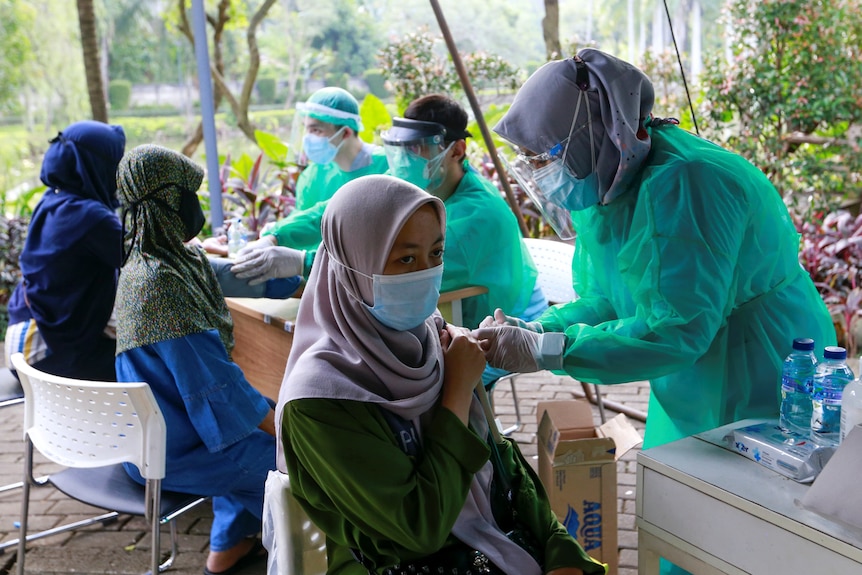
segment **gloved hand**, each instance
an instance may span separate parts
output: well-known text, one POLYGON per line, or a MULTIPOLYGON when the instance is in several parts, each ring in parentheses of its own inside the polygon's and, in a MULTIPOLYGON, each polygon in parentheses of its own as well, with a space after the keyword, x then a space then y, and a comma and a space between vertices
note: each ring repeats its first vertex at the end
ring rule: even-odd
POLYGON ((275 246, 277 245, 277 238, 273 235, 266 235, 268 236, 263 236, 256 240, 249 242, 237 252, 237 257, 242 256, 258 249, 275 246))
POLYGON ((305 257, 305 251, 285 247, 272 246, 255 249, 243 255, 238 255, 236 262, 232 265, 231 270, 238 279, 249 279, 248 285, 253 286, 274 278, 286 278, 302 274, 305 257))
POLYGON ((478 339, 485 353, 486 360, 491 366, 517 373, 527 373, 547 369, 562 369, 562 354, 565 343, 565 335, 561 333, 538 333, 521 327, 505 325, 476 329, 471 334, 478 339))
POLYGON ((479 328, 491 327, 507 325, 519 327, 539 333, 544 331, 542 326, 539 322, 533 321, 528 322, 520 318, 506 315, 500 308, 496 308, 493 316, 488 316, 480 323, 479 328))

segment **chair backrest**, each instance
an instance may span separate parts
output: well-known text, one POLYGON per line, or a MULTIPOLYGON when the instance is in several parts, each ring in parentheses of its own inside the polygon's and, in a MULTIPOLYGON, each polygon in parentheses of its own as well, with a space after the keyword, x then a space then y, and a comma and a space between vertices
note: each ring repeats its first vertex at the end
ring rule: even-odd
POLYGON ((142 383, 97 382, 67 378, 44 373, 27 364, 22 354, 16 353, 10 358, 20 377, 25 397, 24 434, 45 457, 64 466, 89 468, 128 462, 135 464, 145 479, 162 479, 165 475, 166 427, 164 418, 148 384, 142 383))
POLYGON ((573 287, 572 261, 574 254, 574 246, 560 241, 546 239, 524 238, 525 243, 538 271, 537 283, 550 304, 563 303, 573 301, 577 296, 573 287))
POLYGON ((267 575, 324 575, 327 569, 326 548, 326 537, 311 521, 292 494, 288 475, 277 470, 268 472, 265 488, 264 508, 262 524, 263 543, 269 552, 267 575))

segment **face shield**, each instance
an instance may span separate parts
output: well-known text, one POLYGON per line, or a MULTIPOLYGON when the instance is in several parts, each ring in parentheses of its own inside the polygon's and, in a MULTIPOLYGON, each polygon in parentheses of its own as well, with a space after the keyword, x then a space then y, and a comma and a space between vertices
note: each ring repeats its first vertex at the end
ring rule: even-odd
POLYGON ((381 135, 391 174, 430 192, 442 184, 444 173, 442 162, 454 142, 445 145, 446 127, 435 122, 427 122, 402 118, 395 118, 391 129, 381 135))
POLYGON ((547 150, 537 153, 515 147, 518 156, 512 161, 503 160, 508 171, 532 200, 561 239, 568 240, 574 237, 571 213, 596 205, 600 202, 596 165, 596 152, 590 101, 586 91, 580 91, 567 137, 547 150), (575 147, 585 152, 577 157, 570 157, 570 144, 577 142, 575 147))
POLYGON ((292 125, 289 151, 292 161, 300 165, 305 165, 309 161, 319 164, 326 164, 333 161, 338 151, 345 140, 345 133, 347 128, 351 128, 357 134, 363 129, 358 115, 315 103, 301 103, 297 105, 292 125))

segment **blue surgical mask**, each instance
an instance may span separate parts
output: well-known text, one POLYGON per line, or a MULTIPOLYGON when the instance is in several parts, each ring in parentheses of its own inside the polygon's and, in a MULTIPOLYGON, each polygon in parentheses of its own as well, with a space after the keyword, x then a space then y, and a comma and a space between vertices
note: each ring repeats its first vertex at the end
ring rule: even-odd
POLYGON ((442 280, 443 264, 420 271, 389 275, 374 274, 372 278, 374 306, 363 304, 379 322, 395 330, 404 331, 417 327, 433 314, 437 307, 442 280))
POLYGON ((336 147, 332 142, 346 127, 341 127, 333 136, 329 137, 311 134, 306 134, 303 139, 303 149, 308 159, 314 163, 324 165, 333 161, 337 153, 344 141, 344 138, 336 147))
POLYGON ((543 191, 547 201, 569 211, 579 211, 600 204, 600 196, 597 175, 595 170, 583 179, 576 178, 564 164, 563 160, 557 159, 533 173, 533 178, 543 191))

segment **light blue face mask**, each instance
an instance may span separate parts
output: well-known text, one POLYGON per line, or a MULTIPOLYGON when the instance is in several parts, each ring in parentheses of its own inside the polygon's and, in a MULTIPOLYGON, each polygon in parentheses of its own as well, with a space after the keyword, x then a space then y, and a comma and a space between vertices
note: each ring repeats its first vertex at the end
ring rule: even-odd
POLYGON ((566 167, 562 160, 556 160, 548 165, 534 172, 533 177, 537 184, 543 190, 547 201, 569 211, 578 211, 600 204, 600 195, 597 175, 595 169, 586 178, 580 179, 575 177, 566 167))
POLYGON ((404 331, 417 327, 433 314, 437 306, 442 280, 443 264, 420 271, 401 274, 385 275, 374 274, 372 278, 374 306, 363 304, 379 322, 397 331, 404 331))
POLYGON ((581 90, 563 153, 544 166, 533 171, 532 177, 536 185, 541 191, 546 201, 566 210, 571 211, 580 211, 599 204, 601 200, 596 168, 595 146, 591 119, 587 124, 589 132, 589 147, 591 155, 591 172, 584 178, 577 178, 565 164, 569 146, 582 101, 586 99, 587 113, 587 119, 591 118, 590 103, 585 93, 581 90))
POLYGON ((314 163, 324 165, 333 161, 345 139, 343 139, 336 147, 331 141, 344 131, 345 127, 343 125, 333 136, 329 137, 311 134, 306 134, 303 139, 303 149, 307 158, 314 163))
POLYGON ((387 154, 390 158, 389 163, 393 175, 417 186, 430 193, 437 189, 442 183, 445 175, 442 165, 443 160, 455 142, 451 142, 445 149, 429 160, 410 152, 406 148, 391 146, 387 154))

